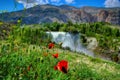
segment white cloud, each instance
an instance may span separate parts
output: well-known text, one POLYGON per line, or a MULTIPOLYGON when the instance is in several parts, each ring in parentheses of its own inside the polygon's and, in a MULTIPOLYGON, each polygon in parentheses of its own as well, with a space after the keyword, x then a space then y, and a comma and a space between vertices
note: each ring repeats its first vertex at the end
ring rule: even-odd
POLYGON ((120 0, 106 0, 104 4, 106 8, 107 7, 120 7, 120 0))
POLYGON ((64 0, 68 3, 71 3, 75 0, 64 0))
POLYGON ((35 5, 48 4, 53 3, 56 4, 54 3, 59 4, 60 2, 60 5, 62 1, 64 1, 69 4, 74 2, 74 0, 16 0, 17 2, 23 4, 25 8, 29 8, 34 6, 35 5))
POLYGON ((17 0, 18 3, 22 3, 23 4, 25 8, 29 8, 32 7, 36 5, 43 4, 48 4, 50 2, 47 0, 17 0))
POLYGON ((51 2, 60 2, 60 0, 51 0, 51 2))

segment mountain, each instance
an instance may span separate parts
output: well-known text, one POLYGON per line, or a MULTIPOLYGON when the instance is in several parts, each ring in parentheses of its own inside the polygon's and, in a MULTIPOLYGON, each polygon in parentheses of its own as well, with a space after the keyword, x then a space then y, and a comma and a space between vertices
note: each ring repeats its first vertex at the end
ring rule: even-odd
POLYGON ((0 14, 0 21, 9 22, 15 22, 19 19, 22 19, 22 23, 25 24, 35 24, 49 22, 54 22, 56 21, 61 23, 71 21, 74 23, 78 23, 91 22, 107 22, 113 24, 120 25, 120 8, 104 8, 90 7, 86 7, 78 8, 66 5, 56 6, 47 4, 45 5, 38 5, 34 7, 26 9, 27 10, 20 10, 20 11, 4 13, 0 14))

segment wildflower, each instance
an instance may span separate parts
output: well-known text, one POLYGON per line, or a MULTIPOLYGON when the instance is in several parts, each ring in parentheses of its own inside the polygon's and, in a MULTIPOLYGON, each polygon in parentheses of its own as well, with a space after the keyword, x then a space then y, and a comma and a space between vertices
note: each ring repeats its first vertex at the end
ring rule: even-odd
POLYGON ((48 48, 51 49, 55 46, 54 45, 53 43, 49 43, 48 48))
POLYGON ((64 72, 62 73, 67 73, 68 69, 68 62, 64 60, 62 60, 56 64, 58 65, 53 68, 56 70, 58 70, 64 72))
POLYGON ((28 65, 27 70, 30 71, 30 66, 29 67, 28 65))
POLYGON ((40 38, 40 42, 43 42, 42 38, 41 40, 40 38))
POLYGON ((19 49, 15 47, 14 50, 15 51, 17 51, 19 49))
POLYGON ((26 51, 26 48, 23 48, 23 51, 26 51))
POLYGON ((4 24, 2 23, 4 22, 0 22, 0 25, 4 24))
POLYGON ((63 43, 61 42, 59 42, 59 44, 61 47, 63 43))
POLYGON ((3 30, 3 33, 6 33, 6 30, 3 30))
POLYGON ((22 20, 17 20, 18 23, 22 22, 20 21, 22 20))
POLYGON ((27 68, 27 69, 29 72, 32 66, 32 64, 30 64, 27 68))
POLYGON ((43 62, 44 61, 43 58, 44 57, 40 57, 40 61, 43 62))
POLYGON ((58 53, 51 55, 55 58, 58 58, 58 53))
POLYGON ((44 53, 44 56, 48 56, 48 53, 44 53))
POLYGON ((43 47, 43 49, 46 49, 46 47, 43 47))
POLYGON ((57 66, 54 66, 54 70, 57 70, 57 66))

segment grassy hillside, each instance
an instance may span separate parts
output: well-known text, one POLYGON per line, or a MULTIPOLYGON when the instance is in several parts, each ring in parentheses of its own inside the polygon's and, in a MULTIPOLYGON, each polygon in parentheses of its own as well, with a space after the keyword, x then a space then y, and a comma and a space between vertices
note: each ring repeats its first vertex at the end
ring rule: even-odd
POLYGON ((101 22, 91 23, 85 23, 77 24, 79 23, 73 24, 73 23, 69 21, 69 22, 65 24, 65 23, 62 24, 61 22, 61 24, 56 22, 52 23, 41 24, 29 25, 30 26, 26 25, 21 26, 23 27, 27 27, 26 26, 34 28, 36 28, 36 27, 40 29, 38 30, 45 31, 60 31, 69 32, 74 34, 79 33, 81 34, 80 38, 82 43, 83 43, 83 45, 87 47, 89 43, 88 39, 91 38, 92 38, 96 39, 98 44, 97 44, 98 46, 93 50, 94 54, 95 52, 97 56, 98 55, 110 58, 111 60, 115 62, 120 63, 120 60, 118 59, 118 55, 120 52, 120 26, 112 25, 108 23, 101 22))
POLYGON ((60 45, 54 44, 54 47, 50 49, 49 48, 50 39, 51 37, 46 35, 41 29, 42 28, 35 27, 37 28, 24 27, 26 28, 21 28, 14 26, 12 26, 12 30, 11 30, 9 35, 6 36, 9 37, 0 41, 0 80, 119 80, 120 78, 120 65, 113 62, 107 61, 102 60, 97 58, 93 58, 85 55, 82 53, 78 53, 72 52, 68 50, 64 50, 60 48, 60 45), (67 69, 63 67, 61 71, 59 68, 58 66, 56 70, 55 66, 62 60, 65 60, 68 64, 68 65, 67 69), (58 57, 53 56, 58 53, 58 57), (65 69, 67 71, 64 73, 65 69))
POLYGON ((28 80, 35 80, 35 79, 39 80, 44 79, 44 80, 48 79, 57 80, 95 80, 119 80, 120 78, 120 65, 112 62, 100 60, 101 59, 92 58, 79 53, 69 52, 71 51, 66 50, 62 50, 54 47, 53 49, 48 49, 47 47, 34 45, 22 44, 24 43, 19 44, 15 44, 13 48, 12 45, 14 44, 6 42, 1 42, 0 51, 0 73, 0 79, 3 80, 11 80, 15 79, 28 80), (61 60, 65 60, 68 61, 69 66, 68 67, 68 72, 66 73, 64 73, 58 70, 54 70, 54 66, 61 60), (53 54, 58 53, 58 58, 54 58, 53 55, 53 54))

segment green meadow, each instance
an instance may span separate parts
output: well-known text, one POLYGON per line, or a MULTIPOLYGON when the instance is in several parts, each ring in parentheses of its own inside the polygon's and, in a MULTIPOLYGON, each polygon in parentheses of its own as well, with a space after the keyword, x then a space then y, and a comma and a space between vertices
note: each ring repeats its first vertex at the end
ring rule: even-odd
POLYGON ((0 80, 120 80, 120 66, 119 61, 115 62, 114 60, 117 56, 118 48, 120 41, 120 32, 119 28, 117 28, 109 27, 110 24, 101 23, 81 24, 72 24, 70 21, 66 24, 52 23, 50 24, 22 25, 18 22, 18 24, 17 25, 6 23, 2 23, 1 21, 0 26, 0 76, 0 80), (61 48, 61 45, 55 43, 53 48, 49 49, 49 44, 51 41, 51 36, 48 36, 45 32, 48 31, 62 31, 74 33, 81 33, 84 35, 82 39, 83 45, 87 43, 84 41, 85 37, 95 37, 99 41, 99 45, 95 51, 93 51, 97 54, 101 54, 105 53, 105 50, 114 50, 114 52, 110 54, 108 54, 112 57, 113 61, 111 61, 103 60, 99 58, 95 58, 85 55, 82 53, 73 52, 69 50, 61 48), (65 73, 58 69, 56 71, 54 68, 60 60, 65 60, 68 62, 67 73, 65 73), (58 53, 58 57, 56 58, 52 55, 55 54, 58 53), (113 41, 113 39, 116 39, 116 42, 113 41), (100 51, 100 49, 103 49, 103 52, 100 51))

